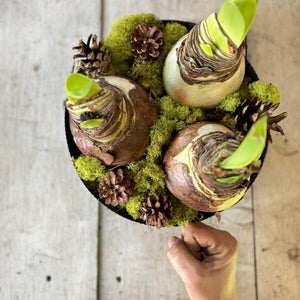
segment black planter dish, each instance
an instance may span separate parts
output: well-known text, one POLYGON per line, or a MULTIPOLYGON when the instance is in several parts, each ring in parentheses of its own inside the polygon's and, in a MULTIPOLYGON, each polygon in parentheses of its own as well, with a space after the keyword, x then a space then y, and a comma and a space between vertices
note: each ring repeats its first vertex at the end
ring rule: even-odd
MULTIPOLYGON (((67 109, 65 109, 65 128, 66 138, 71 158, 72 157, 75 159, 79 157, 82 153, 78 148, 75 143, 70 129, 69 120, 69 114, 67 109)), ((83 180, 82 181, 86 187, 93 195, 95 198, 111 210, 121 216, 127 219, 144 224, 146 224, 142 220, 138 219, 133 219, 133 217, 128 214, 125 209, 121 210, 111 205, 106 205, 103 199, 100 199, 96 188, 91 188, 90 184, 83 180)), ((251 65, 246 58, 246 67, 245 76, 250 77, 252 82, 259 80, 257 75, 255 71, 251 65)), ((194 25, 195 24, 187 22, 167 20, 163 23, 171 23, 176 22, 186 27, 189 32, 194 25)), ((198 220, 203 220, 215 215, 215 212, 198 212, 198 220)), ((257 176, 257 173, 253 173, 250 178, 250 182, 248 190, 254 181, 257 176)), ((267 146, 266 146, 262 155, 260 159, 262 163, 263 162, 266 154, 267 146)))

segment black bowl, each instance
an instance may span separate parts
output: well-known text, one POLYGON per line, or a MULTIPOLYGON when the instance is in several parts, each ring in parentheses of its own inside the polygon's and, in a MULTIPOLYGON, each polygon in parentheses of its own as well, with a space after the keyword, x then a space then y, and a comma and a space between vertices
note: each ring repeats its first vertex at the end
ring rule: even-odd
MULTIPOLYGON (((81 155, 81 151, 77 147, 74 141, 70 130, 69 121, 69 115, 67 110, 65 107, 65 131, 69 152, 71 157, 77 158, 81 155)), ((103 200, 98 197, 96 190, 89 187, 88 183, 83 180, 82 181, 86 187, 93 195, 100 202, 111 210, 121 216, 130 220, 140 223, 145 224, 144 222, 139 219, 135 220, 124 210, 120 210, 110 205, 106 205, 103 200)), ((252 82, 259 80, 257 75, 254 69, 251 65, 246 58, 246 63, 245 76, 250 77, 252 82)), ((187 22, 182 21, 168 20, 164 20, 164 23, 171 22, 177 22, 187 27, 189 32, 195 24, 187 22)), ((216 214, 213 212, 199 212, 199 217, 203 220, 211 217, 216 214)), ((255 173, 250 176, 250 183, 248 189, 250 188, 258 174, 255 173)), ((266 146, 264 151, 261 157, 261 161, 263 162, 266 154, 267 146, 266 146)))

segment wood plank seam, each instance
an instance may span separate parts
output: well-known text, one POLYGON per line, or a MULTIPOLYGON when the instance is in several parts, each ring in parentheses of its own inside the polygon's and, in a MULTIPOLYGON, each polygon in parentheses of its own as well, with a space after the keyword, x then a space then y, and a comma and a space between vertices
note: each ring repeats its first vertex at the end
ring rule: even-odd
POLYGON ((251 188, 251 192, 252 210, 253 230, 253 249, 254 267, 254 273, 255 279, 254 277, 255 289, 255 299, 258 300, 258 295, 257 270, 257 265, 256 248, 256 238, 255 221, 255 217, 254 194, 254 186, 252 186, 251 188))

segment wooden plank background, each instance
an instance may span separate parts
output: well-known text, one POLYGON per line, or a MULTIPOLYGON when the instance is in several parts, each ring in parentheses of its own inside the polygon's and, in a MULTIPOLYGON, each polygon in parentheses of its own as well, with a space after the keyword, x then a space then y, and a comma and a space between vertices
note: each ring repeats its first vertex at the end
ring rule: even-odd
MULTIPOLYGON (((0 155, 0 299, 122 299, 184 300, 188 298, 183 285, 169 264, 166 255, 168 237, 181 234, 179 228, 156 230, 121 218, 102 206, 84 189, 70 161, 65 141, 63 118, 64 79, 70 71, 72 63, 73 47, 81 37, 85 39, 91 33, 106 37, 114 20, 121 15, 142 12, 153 12, 161 18, 198 21, 219 8, 223 0, 137 0, 39 1, 1 0, 0 5, 0 42, 2 58, 0 66, 0 155)), ((299 213, 300 209, 299 108, 299 24, 300 0, 260 0, 256 18, 248 36, 248 57, 261 79, 267 83, 271 82, 279 88, 282 103, 278 111, 289 111, 288 119, 282 122, 286 133, 284 138, 274 134, 274 142, 269 148, 263 169, 253 188, 239 204, 223 213, 220 225, 214 218, 205 222, 229 231, 239 240, 239 257, 237 275, 237 288, 239 299, 283 299, 300 300, 300 242, 299 238, 300 226, 299 213)))

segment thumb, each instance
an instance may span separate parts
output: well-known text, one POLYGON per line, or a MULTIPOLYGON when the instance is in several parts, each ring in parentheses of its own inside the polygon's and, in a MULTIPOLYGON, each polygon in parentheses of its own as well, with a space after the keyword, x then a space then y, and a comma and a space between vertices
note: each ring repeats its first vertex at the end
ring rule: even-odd
POLYGON ((181 239, 175 237, 171 237, 168 242, 169 248, 167 255, 170 262, 177 273, 181 278, 184 283, 191 283, 194 279, 199 277, 199 270, 201 273, 202 267, 201 262, 196 259, 188 249, 187 247, 181 239))

